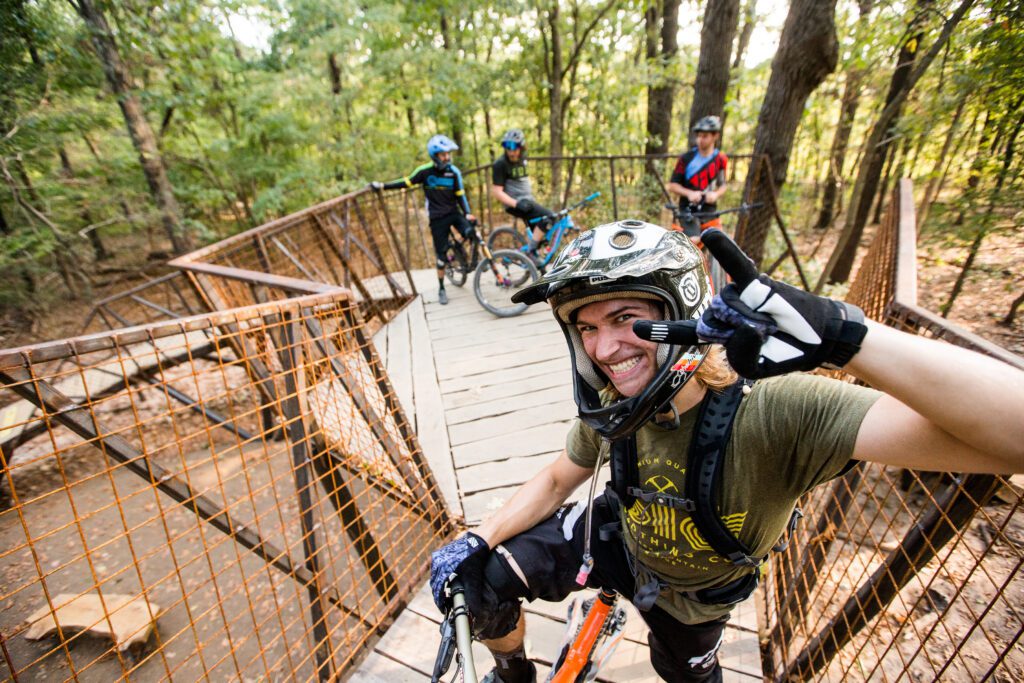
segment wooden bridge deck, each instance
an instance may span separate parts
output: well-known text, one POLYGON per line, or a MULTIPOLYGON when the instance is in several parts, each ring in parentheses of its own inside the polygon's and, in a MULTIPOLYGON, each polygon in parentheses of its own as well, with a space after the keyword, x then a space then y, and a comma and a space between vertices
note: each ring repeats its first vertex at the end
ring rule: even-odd
MULTIPOLYGON (((415 424, 420 443, 451 509, 471 526, 478 524, 560 451, 576 408, 572 400, 568 356, 564 340, 547 307, 535 306, 519 318, 497 319, 479 307, 470 289, 448 288, 451 303, 443 307, 437 303, 437 285, 432 270, 414 273, 420 296, 374 338, 401 402, 415 424)), ((436 652, 439 617, 426 584, 350 679, 359 683, 428 681, 436 652)), ((754 604, 752 599, 734 611, 720 656, 727 681, 750 683, 762 678, 754 604)), ((644 623, 630 605, 626 637, 598 679, 606 681, 659 681, 649 664, 644 623)), ((528 651, 544 677, 564 631, 566 604, 526 603, 528 651)), ((480 676, 491 668, 492 659, 478 642, 476 660, 480 676)), ((586 496, 585 486, 575 496, 586 496)))

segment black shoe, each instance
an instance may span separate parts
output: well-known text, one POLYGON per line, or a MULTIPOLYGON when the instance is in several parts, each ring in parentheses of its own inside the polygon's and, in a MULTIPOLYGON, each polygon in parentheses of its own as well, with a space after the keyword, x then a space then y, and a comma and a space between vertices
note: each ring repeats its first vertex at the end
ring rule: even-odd
POLYGON ((449 300, 448 299, 447 293, 445 289, 439 289, 439 303, 442 305, 447 305, 449 300))
POLYGON ((536 683, 537 679, 537 673, 535 664, 531 661, 529 661, 530 669, 529 677, 523 681, 504 681, 497 672, 497 667, 493 668, 481 679, 479 683, 536 683))

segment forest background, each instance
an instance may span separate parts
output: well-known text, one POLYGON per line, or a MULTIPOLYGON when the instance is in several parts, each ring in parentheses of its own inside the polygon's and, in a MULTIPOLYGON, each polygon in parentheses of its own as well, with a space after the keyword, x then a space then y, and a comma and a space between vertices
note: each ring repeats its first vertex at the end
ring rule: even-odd
POLYGON ((897 177, 913 178, 920 225, 921 302, 1018 353, 1024 352, 1024 327, 1017 312, 1024 297, 1020 132, 1024 122, 1024 8, 1011 0, 707 0, 425 0, 409 3, 374 0, 177 0, 0 0, 0 347, 73 334, 91 299, 159 273, 166 258, 379 180, 401 176, 423 161, 425 139, 439 131, 457 139, 463 169, 491 161, 505 128, 525 128, 532 154, 631 154, 685 150, 692 121, 711 112, 725 118, 724 150, 769 154, 787 220, 812 277, 842 286, 897 177))

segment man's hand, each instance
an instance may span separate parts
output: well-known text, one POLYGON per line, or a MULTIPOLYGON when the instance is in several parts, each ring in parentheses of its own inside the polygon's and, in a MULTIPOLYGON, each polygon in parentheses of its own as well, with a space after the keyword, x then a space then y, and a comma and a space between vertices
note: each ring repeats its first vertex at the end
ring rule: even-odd
POLYGON ((466 214, 466 219, 471 223, 475 224, 477 220, 477 218, 472 214, 466 214))
POLYGON ((449 580, 457 574, 466 578, 464 572, 482 574, 483 565, 490 551, 488 544, 479 535, 467 531, 463 536, 433 552, 431 558, 430 584, 435 604, 442 613, 446 611, 447 598, 445 589, 449 580))
POLYGON ((384 186, 383 182, 377 181, 371 181, 369 184, 371 188, 375 191, 379 192, 383 190, 384 186))
POLYGON ((699 321, 660 322, 638 321, 633 329, 641 338, 674 344, 719 343, 725 347, 730 364, 742 376, 754 379, 813 369, 825 364, 841 367, 858 351, 867 330, 862 312, 855 306, 812 294, 757 273, 753 263, 727 235, 712 227, 701 234, 703 243, 731 277, 732 283, 725 287, 699 321))
POLYGON ((502 600, 484 579, 484 568, 491 550, 482 537, 469 531, 462 537, 432 553, 430 582, 435 604, 444 614, 448 608, 447 583, 456 575, 463 583, 466 601, 473 623, 473 630, 476 636, 483 639, 497 638, 507 634, 515 627, 519 614, 519 600, 502 600))

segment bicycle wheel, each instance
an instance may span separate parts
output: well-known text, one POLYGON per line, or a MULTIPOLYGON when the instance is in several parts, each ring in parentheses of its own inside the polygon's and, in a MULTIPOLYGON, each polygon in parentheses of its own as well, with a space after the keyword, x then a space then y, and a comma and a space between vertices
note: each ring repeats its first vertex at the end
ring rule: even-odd
POLYGON ((482 258, 474 274, 473 286, 475 295, 478 301, 486 310, 499 317, 511 317, 523 313, 528 306, 522 303, 516 304, 511 301, 511 297, 523 287, 539 279, 540 275, 535 265, 524 253, 511 250, 499 250, 492 253, 492 259, 482 258))
POLYGON ((507 226, 503 226, 494 229, 487 238, 487 247, 492 251, 509 249, 518 250, 527 244, 525 236, 511 227, 507 226))
POLYGON ((462 245, 449 241, 446 253, 445 275, 454 286, 461 287, 465 284, 469 271, 468 263, 462 245))

